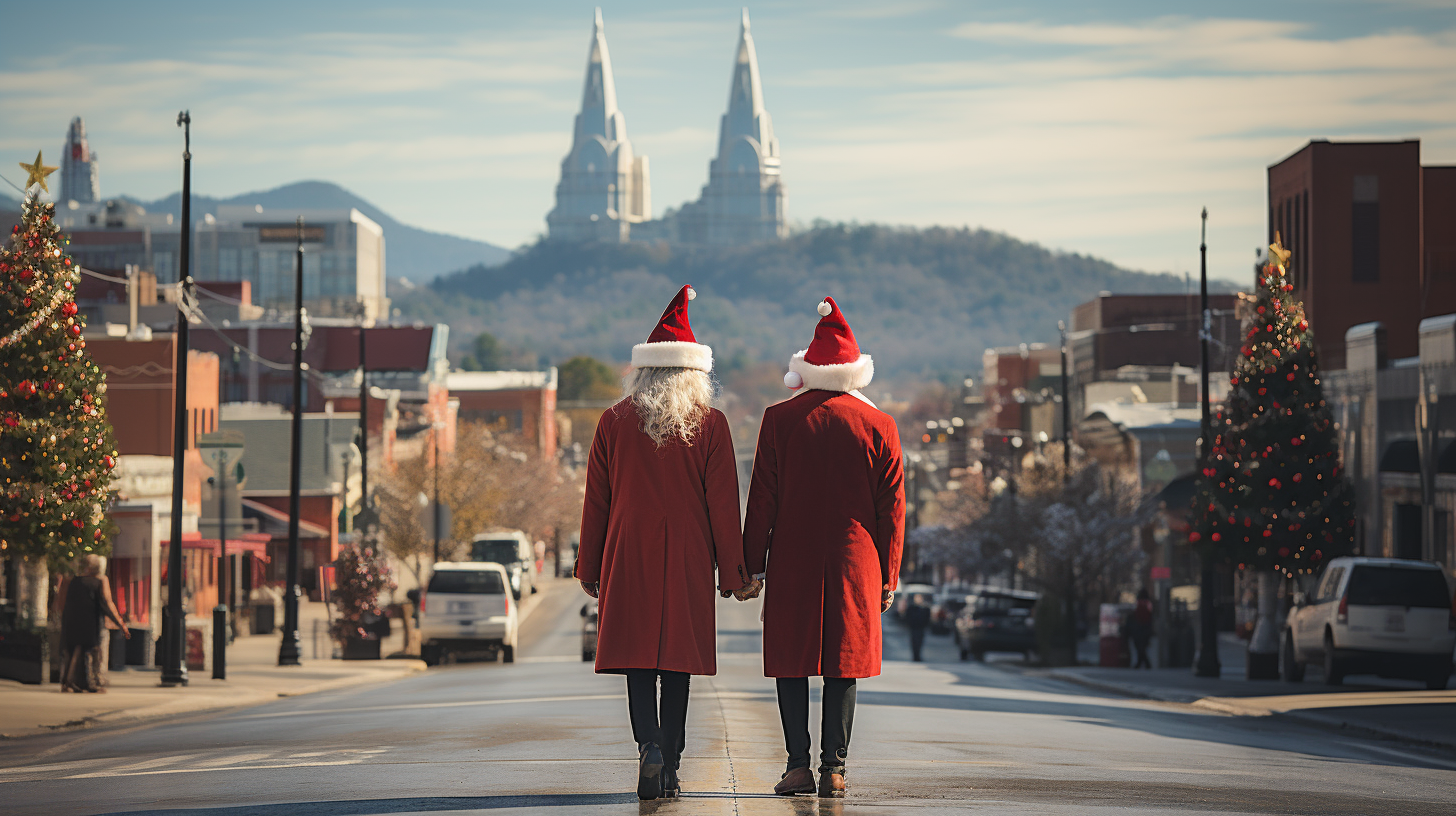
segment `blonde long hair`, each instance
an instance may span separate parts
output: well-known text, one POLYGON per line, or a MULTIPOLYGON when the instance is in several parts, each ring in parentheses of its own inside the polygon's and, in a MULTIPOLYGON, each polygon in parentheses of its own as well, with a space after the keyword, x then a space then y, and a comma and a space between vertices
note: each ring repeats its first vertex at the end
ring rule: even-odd
POLYGON ((691 445, 709 409, 716 390, 709 373, 697 369, 674 367, 641 367, 633 370, 627 377, 626 390, 642 421, 642 429, 659 448, 675 440, 691 445))

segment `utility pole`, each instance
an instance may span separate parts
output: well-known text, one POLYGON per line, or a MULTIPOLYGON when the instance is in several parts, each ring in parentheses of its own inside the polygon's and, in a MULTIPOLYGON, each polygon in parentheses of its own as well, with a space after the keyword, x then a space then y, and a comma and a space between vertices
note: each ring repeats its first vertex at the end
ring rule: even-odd
POLYGON ((304 219, 300 215, 297 220, 297 242, 295 264, 295 315, 294 358, 292 388, 292 425, 290 459, 290 488, 286 576, 284 624, 278 660, 280 666, 300 666, 299 599, 299 518, 300 514, 302 410, 303 338, 304 316, 303 299, 304 219))
POLYGON ((1071 472, 1071 416, 1068 362, 1068 352, 1067 337, 1065 321, 1058 321, 1060 338, 1061 376, 1061 404, 1064 481, 1070 480, 1071 472))
MULTIPOLYGON (((1206 467, 1212 442, 1212 429, 1209 384, 1209 343, 1211 331, 1211 315, 1208 302, 1206 228, 1208 214, 1205 206, 1201 215, 1200 263, 1201 329, 1200 334, 1201 356, 1201 433, 1199 453, 1200 468, 1206 467)), ((1221 665, 1218 657, 1217 618, 1216 611, 1217 575, 1213 565, 1213 557, 1210 553, 1203 560, 1201 567, 1201 586, 1199 610, 1200 620, 1200 644, 1199 655, 1195 668, 1195 675, 1201 677, 1220 677, 1221 665)), ((1210 542, 1205 546, 1212 547, 1214 543, 1210 542)))
POLYGON ((369 500, 368 415, 369 386, 367 375, 366 340, 366 330, 363 304, 361 304, 361 320, 359 330, 359 346, 358 351, 360 376, 359 445, 361 456, 361 514, 369 510, 371 505, 369 500))
POLYGON ((433 554, 432 571, 434 563, 439 563, 442 516, 440 503, 439 474, 439 434, 444 422, 436 418, 432 424, 433 466, 433 495, 432 518, 433 538, 433 554))
POLYGON ((160 683, 164 688, 188 685, 188 672, 185 664, 186 624, 182 599, 184 585, 182 552, 183 502, 185 475, 185 454, 188 442, 187 380, 189 356, 189 316, 187 311, 190 298, 190 112, 184 110, 178 114, 177 124, 184 129, 184 141, 177 305, 173 446, 173 476, 167 573, 168 599, 163 625, 163 666, 160 683))

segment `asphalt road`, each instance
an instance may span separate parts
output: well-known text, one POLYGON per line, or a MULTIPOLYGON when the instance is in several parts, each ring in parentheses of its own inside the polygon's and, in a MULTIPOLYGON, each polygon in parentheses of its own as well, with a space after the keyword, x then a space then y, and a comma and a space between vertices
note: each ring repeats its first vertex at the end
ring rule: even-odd
POLYGON ((987 665, 934 660, 950 652, 934 639, 930 664, 909 664, 899 631, 890 632, 884 675, 862 682, 850 760, 850 797, 842 802, 776 798, 769 793, 785 761, 771 682, 760 676, 757 604, 720 603, 720 675, 694 679, 682 800, 638 804, 634 796, 635 746, 631 743, 621 678, 596 676, 579 658, 580 594, 553 590, 523 627, 521 654, 516 664, 482 663, 444 667, 384 685, 290 698, 225 713, 131 729, 65 734, 0 744, 0 811, 7 813, 186 813, 224 815, 467 813, 503 811, 514 814, 938 814, 942 813, 1073 814, 1130 813, 1419 814, 1456 813, 1456 757, 1398 743, 1369 741, 1265 718, 1226 716, 1185 706, 1120 698, 987 665))

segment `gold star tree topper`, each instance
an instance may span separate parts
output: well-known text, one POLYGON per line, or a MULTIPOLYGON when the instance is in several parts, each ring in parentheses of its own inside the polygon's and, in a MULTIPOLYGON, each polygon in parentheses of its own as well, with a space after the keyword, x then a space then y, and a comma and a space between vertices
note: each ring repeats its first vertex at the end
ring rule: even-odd
POLYGON ((43 165, 42 152, 38 151, 35 161, 31 164, 19 163, 20 167, 27 172, 26 188, 38 183, 44 191, 48 192, 46 177, 60 168, 43 165))
POLYGON ((1269 246, 1270 254, 1270 259, 1278 268, 1282 273, 1287 266, 1288 260, 1292 253, 1282 245, 1282 240, 1279 232, 1277 230, 1274 243, 1269 246))

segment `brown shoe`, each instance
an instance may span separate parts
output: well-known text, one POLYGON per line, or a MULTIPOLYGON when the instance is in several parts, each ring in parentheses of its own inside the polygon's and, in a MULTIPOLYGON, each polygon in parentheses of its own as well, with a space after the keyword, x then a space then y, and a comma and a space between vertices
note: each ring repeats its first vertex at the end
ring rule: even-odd
POLYGON ((847 787, 844 774, 825 771, 820 774, 817 792, 820 797, 835 798, 841 798, 846 795, 847 787))
POLYGON ((774 789, 775 794, 785 796, 797 794, 811 794, 815 792, 815 787, 812 773, 808 767, 791 769, 786 772, 774 789))

